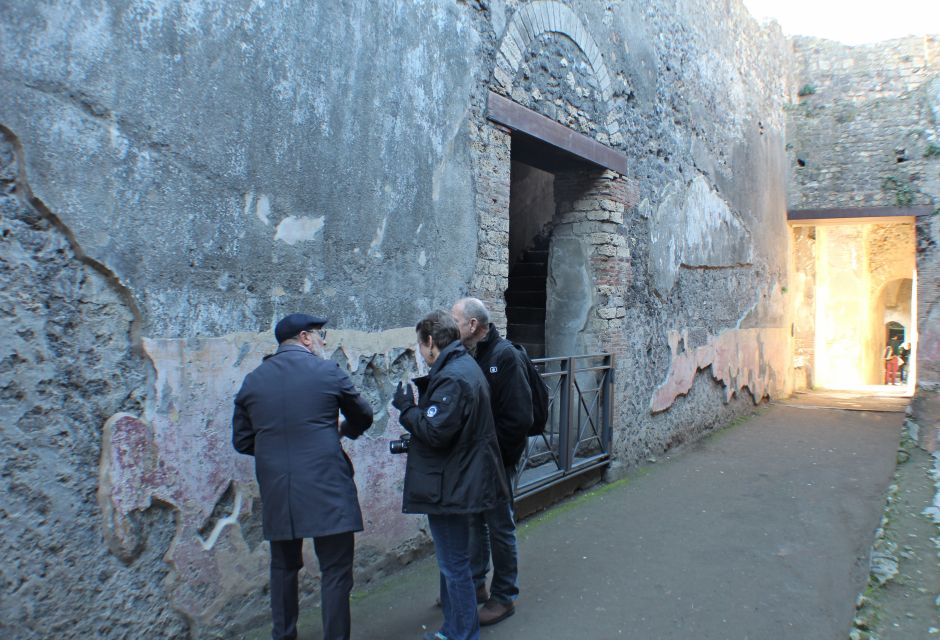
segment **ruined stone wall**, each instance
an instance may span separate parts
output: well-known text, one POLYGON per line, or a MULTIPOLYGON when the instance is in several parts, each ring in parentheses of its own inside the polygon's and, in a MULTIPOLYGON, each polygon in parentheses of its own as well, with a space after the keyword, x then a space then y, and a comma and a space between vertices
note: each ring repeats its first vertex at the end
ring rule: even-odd
MULTIPOLYGON (((787 51, 780 30, 759 28, 737 1, 625 2, 311 2, 63 3, 43 0, 0 7, 0 121, 8 143, 21 146, 4 186, 5 261, 9 318, 3 338, 4 442, 11 486, 0 504, 14 524, 3 531, 21 541, 4 574, 3 602, 13 637, 38 638, 60 628, 102 637, 237 637, 244 627, 266 617, 266 547, 258 534, 258 502, 250 461, 229 448, 231 399, 243 375, 273 346, 269 328, 283 313, 303 309, 330 315, 330 350, 378 410, 375 428, 347 448, 355 463, 367 530, 358 538, 357 571, 360 586, 427 548, 425 522, 399 513, 403 459, 387 455, 386 439, 399 432, 389 396, 397 381, 419 372, 412 327, 420 315, 470 292, 490 302, 497 324, 505 326, 503 294, 508 276, 512 134, 486 119, 486 92, 498 92, 627 155, 628 175, 603 172, 579 180, 558 216, 586 257, 592 290, 581 342, 611 349, 618 358, 614 457, 628 466, 724 423, 757 400, 785 393, 790 380, 782 104, 789 93, 787 51), (74 598, 54 600, 67 582, 74 598)), ((317 579, 305 572, 302 592, 315 595, 317 579)))
POLYGON ((930 203, 940 184, 936 171, 940 145, 932 112, 936 110, 937 77, 940 72, 940 35, 850 47, 830 41, 799 37, 792 40, 796 64, 797 100, 787 108, 788 118, 787 141, 790 163, 789 207, 793 209, 874 206, 905 206, 930 203))
POLYGON ((2 494, 0 540, 5 555, 0 570, 0 632, 5 638, 176 636, 186 633, 186 623, 167 605, 164 584, 169 568, 162 560, 175 531, 173 513, 158 503, 126 522, 131 542, 120 554, 111 554, 101 535, 101 520, 96 497, 102 424, 118 411, 139 411, 146 398, 150 367, 132 345, 132 336, 140 320, 133 298, 106 268, 80 251, 67 229, 32 193, 25 179, 19 143, 10 131, 0 126, 0 272, 4 284, 0 293, 4 321, 0 330, 0 425, 2 494))
MULTIPOLYGON (((628 194, 624 201, 584 198, 572 213, 557 195, 556 238, 567 251, 552 251, 552 272, 593 284, 593 289, 574 296, 567 289, 555 298, 575 300, 582 313, 547 319, 548 323, 573 327, 581 337, 568 337, 567 343, 599 345, 617 353, 620 420, 615 434, 617 458, 629 465, 688 439, 731 416, 740 393, 755 400, 785 392, 790 384, 786 246, 782 106, 789 92, 788 52, 779 32, 762 31, 737 3, 683 2, 679 10, 656 3, 626 3, 602 9, 591 3, 519 3, 500 43, 492 89, 545 116, 626 153, 630 167, 624 186, 628 194), (599 243, 625 264, 614 269, 616 285, 590 264, 599 243), (623 205, 623 224, 612 220, 623 205)), ((479 291, 482 297, 498 298, 507 281, 498 280, 495 292, 479 291)), ((549 317, 554 311, 549 291, 549 317)))
MULTIPOLYGON (((937 34, 853 47, 825 40, 799 37, 792 40, 799 97, 787 109, 787 142, 790 181, 789 208, 822 208, 925 205, 935 209, 940 203, 940 38, 937 34)), ((930 386, 940 384, 940 307, 938 216, 936 213, 918 218, 916 225, 917 309, 919 383, 930 386)))

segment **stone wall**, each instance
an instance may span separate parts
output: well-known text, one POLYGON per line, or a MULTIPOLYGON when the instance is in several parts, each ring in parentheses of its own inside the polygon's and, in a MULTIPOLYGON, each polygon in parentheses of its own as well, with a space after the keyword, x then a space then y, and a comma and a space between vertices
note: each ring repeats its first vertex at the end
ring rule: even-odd
MULTIPOLYGON (((562 201, 556 202, 555 231, 574 259, 555 261, 560 252, 552 251, 553 265, 594 288, 574 297, 559 291, 558 298, 576 299, 580 314, 555 318, 553 323, 577 328, 582 338, 569 337, 568 343, 597 345, 617 353, 620 419, 615 437, 617 458, 632 465, 727 419, 735 410, 724 403, 744 391, 755 400, 786 392, 790 383, 786 289, 787 253, 784 197, 783 106, 790 90, 787 47, 779 32, 761 30, 736 2, 728 6, 719 25, 713 22, 713 4, 689 2, 678 12, 657 3, 640 6, 626 4, 602 10, 591 3, 521 2, 500 40, 492 89, 543 115, 626 153, 630 170, 624 186, 640 204, 626 207, 623 223, 610 222, 598 231, 625 242, 612 246, 624 259, 616 285, 592 275, 584 257, 594 252, 594 234, 584 225, 566 225, 562 201), (587 330, 589 319, 603 313, 619 327, 615 334, 587 330), (700 394, 715 394, 719 405, 702 412, 703 400, 700 394), (701 370, 712 372, 707 383, 696 385, 701 370), (598 301, 621 308, 600 309, 598 301)), ((508 280, 502 279, 476 290, 484 299, 500 299, 508 280)), ((481 235, 481 253, 498 251, 481 235)))
POLYGON ((812 389, 816 384, 815 371, 816 275, 816 227, 797 226, 792 228, 793 266, 793 273, 790 278, 793 305, 793 319, 794 353, 793 358, 794 376, 794 390, 812 389))
MULTIPOLYGON (((590 292, 579 344, 610 349, 618 357, 614 458, 627 467, 726 422, 755 402, 787 392, 790 374, 783 104, 790 93, 788 51, 779 29, 758 27, 737 1, 623 2, 577 1, 251 3, 59 3, 45 0, 0 8, 0 123, 4 128, 4 250, 9 318, 3 337, 7 489, 0 505, 9 516, 0 541, 17 554, 5 569, 2 598, 13 637, 39 638, 64 628, 99 637, 231 637, 265 616, 265 545, 258 536, 258 507, 250 460, 235 454, 228 443, 231 399, 242 376, 272 347, 270 328, 279 316, 298 309, 328 313, 331 356, 350 372, 379 413, 375 428, 347 448, 356 465, 366 524, 356 561, 360 586, 427 549, 425 524, 399 513, 403 460, 386 455, 386 440, 399 432, 388 397, 396 382, 418 371, 412 327, 420 315, 470 292, 490 302, 497 325, 505 326, 503 294, 508 278, 512 134, 486 119, 486 95, 493 90, 627 155, 628 173, 599 172, 552 181, 559 233, 582 250, 590 292), (69 600, 55 599, 63 583, 71 585, 69 600)), ((301 584, 306 597, 317 592, 317 580, 307 572, 301 584)))
POLYGON ((164 583, 170 568, 162 561, 175 532, 173 513, 161 503, 136 513, 126 523, 128 543, 121 553, 112 554, 101 538, 101 517, 96 499, 102 424, 118 411, 138 411, 146 399, 151 371, 146 360, 131 345, 141 318, 131 295, 104 266, 81 252, 67 228, 32 193, 25 177, 20 143, 7 128, 0 127, 0 264, 4 285, 0 292, 4 321, 0 330, 0 401, 2 405, 0 471, 3 483, 1 544, 4 549, 0 606, 0 632, 6 638, 176 636, 187 633, 183 619, 167 605, 164 583))
POLYGON ((792 41, 796 63, 796 81, 801 95, 788 108, 787 144, 790 166, 789 208, 820 208, 874 206, 905 206, 931 203, 940 185, 936 167, 940 159, 940 140, 936 128, 937 97, 940 68, 940 35, 852 47, 824 40, 798 37, 792 41))

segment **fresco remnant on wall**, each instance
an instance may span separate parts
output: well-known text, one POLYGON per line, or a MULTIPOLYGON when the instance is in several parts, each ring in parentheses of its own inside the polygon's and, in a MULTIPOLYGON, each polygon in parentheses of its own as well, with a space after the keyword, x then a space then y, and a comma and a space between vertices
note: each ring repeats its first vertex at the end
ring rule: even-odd
MULTIPOLYGON (((209 339, 143 339, 144 348, 156 371, 152 399, 143 417, 117 413, 105 425, 99 475, 99 498, 108 546, 120 557, 129 559, 143 542, 136 537, 132 516, 157 502, 172 506, 177 512, 176 536, 165 557, 173 569, 171 589, 174 607, 197 624, 206 624, 230 601, 267 583, 267 549, 257 532, 251 532, 259 505, 252 458, 235 453, 231 443, 232 400, 244 376, 275 348, 270 332, 233 334, 209 339)), ((404 516, 400 509, 404 458, 388 455, 385 431, 397 424, 397 413, 388 403, 394 383, 415 373, 414 334, 410 327, 373 334, 354 331, 330 331, 333 359, 343 361, 352 378, 365 388, 363 369, 380 369, 385 376, 379 388, 362 389, 385 424, 378 424, 356 441, 343 440, 353 463, 366 527, 356 543, 363 557, 377 557, 421 533, 419 519, 404 516)))
POLYGON ((650 404, 650 411, 656 413, 670 408, 678 397, 688 392, 698 371, 710 367, 712 376, 725 385, 725 401, 730 401, 737 391, 748 388, 756 404, 766 397, 779 397, 784 391, 784 382, 789 352, 789 337, 786 328, 766 328, 762 329, 731 329, 709 339, 708 344, 686 351, 683 346, 688 341, 688 331, 669 330, 668 341, 673 356, 667 380, 655 391, 650 404))
POLYGON ((748 389, 756 405, 766 397, 774 398, 790 393, 790 336, 787 327, 751 327, 753 319, 764 317, 776 318, 784 304, 783 292, 774 286, 769 296, 761 296, 749 312, 739 321, 737 326, 707 338, 706 344, 689 349, 689 328, 667 330, 667 338, 671 353, 671 361, 666 379, 652 394, 649 411, 656 413, 669 409, 679 397, 689 392, 699 371, 710 367, 712 377, 725 386, 725 402, 729 402, 739 390, 748 389))

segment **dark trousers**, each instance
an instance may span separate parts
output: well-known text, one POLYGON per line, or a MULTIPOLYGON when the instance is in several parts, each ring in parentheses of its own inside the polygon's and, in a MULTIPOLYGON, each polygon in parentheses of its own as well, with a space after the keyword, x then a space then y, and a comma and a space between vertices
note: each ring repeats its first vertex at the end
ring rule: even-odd
MULTIPOLYGON (((512 502, 498 505, 489 511, 470 515, 470 526, 469 545, 472 570, 475 588, 485 587, 491 556, 493 568, 493 577, 490 587, 490 597, 504 604, 509 604, 516 600, 519 592, 518 583, 518 552, 512 502)), ((507 480, 511 483, 515 473, 515 468, 506 467, 507 480)))
POLYGON ((493 577, 490 587, 490 597, 504 604, 512 603, 518 597, 518 556, 515 526, 511 504, 505 503, 485 512, 471 515, 470 542, 471 565, 475 587, 485 587, 490 558, 492 557, 493 577))
MULTIPOLYGON (((353 584, 354 534, 350 532, 314 538, 314 544, 321 571, 321 605, 324 640, 349 640, 351 622, 350 618, 349 597, 353 584)), ((293 640, 297 638, 298 600, 298 572, 303 565, 302 552, 302 539, 281 541, 271 541, 270 593, 273 625, 272 640, 293 640)))

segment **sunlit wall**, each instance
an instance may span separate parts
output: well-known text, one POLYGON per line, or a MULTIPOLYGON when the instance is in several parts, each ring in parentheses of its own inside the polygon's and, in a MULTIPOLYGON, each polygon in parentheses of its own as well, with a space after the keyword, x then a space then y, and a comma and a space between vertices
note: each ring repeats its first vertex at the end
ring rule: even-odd
POLYGON ((868 373, 873 359, 869 318, 871 306, 869 302, 870 279, 867 243, 867 226, 818 226, 816 235, 817 275, 816 317, 816 386, 829 388, 868 384, 868 373))

